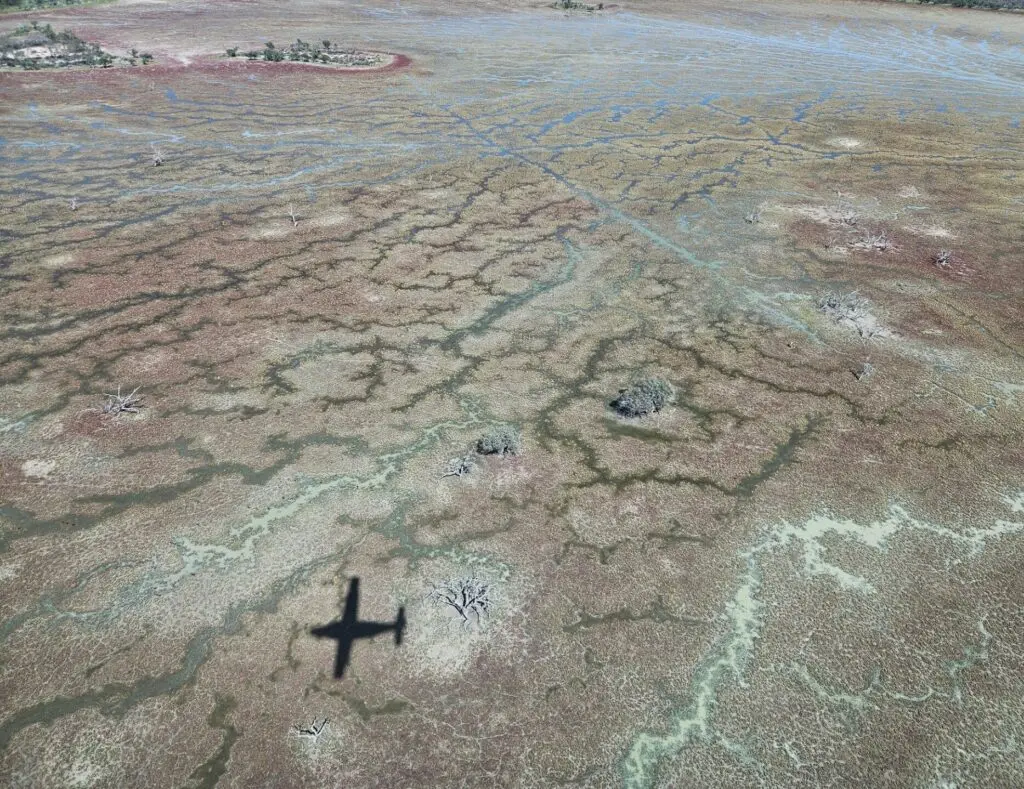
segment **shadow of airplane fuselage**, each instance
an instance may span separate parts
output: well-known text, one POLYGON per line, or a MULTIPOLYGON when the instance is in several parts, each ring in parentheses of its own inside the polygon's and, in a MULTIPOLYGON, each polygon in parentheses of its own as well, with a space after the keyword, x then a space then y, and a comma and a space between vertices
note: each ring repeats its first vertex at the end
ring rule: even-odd
POLYGON ((354 577, 350 581, 342 618, 325 625, 312 629, 311 634, 318 638, 326 638, 338 641, 333 677, 341 678, 350 662, 352 647, 356 639, 371 639, 385 632, 393 631, 396 647, 401 644, 406 623, 404 606, 399 608, 395 621, 391 623, 385 622, 359 621, 357 614, 359 602, 359 579, 354 577))

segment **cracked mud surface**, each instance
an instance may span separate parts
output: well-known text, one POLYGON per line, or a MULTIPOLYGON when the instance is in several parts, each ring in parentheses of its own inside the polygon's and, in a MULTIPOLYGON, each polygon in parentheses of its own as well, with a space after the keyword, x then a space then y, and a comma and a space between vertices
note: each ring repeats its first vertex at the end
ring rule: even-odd
POLYGON ((112 50, 139 47, 158 57, 145 71, 0 75, 4 212, 0 242, 0 779, 11 787, 414 786, 1020 786, 1024 707, 1019 658, 1024 651, 1024 321, 1022 317, 1024 18, 872 4, 621 6, 592 19, 535 6, 334 3, 188 2, 102 5, 44 16, 112 50), (347 46, 402 54, 402 68, 359 73, 223 61, 223 47, 322 34, 347 46), (308 631, 339 616, 349 578, 362 579, 361 618, 388 621, 404 605, 409 622, 401 648, 388 637, 357 642, 345 678, 332 678, 333 649, 308 631), (428 599, 438 580, 473 576, 491 585, 489 615, 465 628, 428 599), (642 420, 619 419, 607 404, 640 371, 672 382, 675 402, 642 420), (441 475, 490 425, 521 427, 521 455, 480 458, 465 477, 441 475), (857 294, 877 331, 867 338, 818 309, 827 293, 857 294), (140 414, 103 415, 104 392, 142 393, 140 414))

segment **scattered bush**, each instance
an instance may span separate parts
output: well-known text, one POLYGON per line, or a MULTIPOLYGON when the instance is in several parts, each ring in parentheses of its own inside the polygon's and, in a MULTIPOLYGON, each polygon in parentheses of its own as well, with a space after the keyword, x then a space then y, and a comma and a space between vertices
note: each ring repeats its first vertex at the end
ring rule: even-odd
POLYGON ((633 418, 642 417, 661 410, 674 398, 674 389, 670 383, 659 377, 645 377, 636 380, 626 388, 620 390, 618 397, 610 404, 615 411, 622 416, 633 418))
POLYGON ((238 47, 227 48, 226 53, 227 57, 232 58, 236 57, 238 54, 238 47))
POLYGON ((476 444, 476 450, 479 454, 488 455, 518 455, 522 449, 522 439, 520 431, 511 425, 499 425, 491 428, 482 436, 478 440, 476 444))

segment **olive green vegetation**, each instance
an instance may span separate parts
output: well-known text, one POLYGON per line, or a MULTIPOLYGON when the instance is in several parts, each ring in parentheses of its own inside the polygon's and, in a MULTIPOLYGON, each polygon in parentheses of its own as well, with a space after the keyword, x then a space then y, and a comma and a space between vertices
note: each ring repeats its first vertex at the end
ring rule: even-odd
POLYGON ((901 2, 907 2, 915 4, 938 5, 945 5, 960 8, 974 8, 986 10, 1024 10, 1024 0, 897 0, 901 2))
POLYGON ((556 0, 553 7, 562 10, 577 10, 590 12, 603 10, 604 6, 604 2, 592 5, 574 0, 556 0))
POLYGON ((522 450, 522 437, 520 431, 511 425, 496 425, 487 430, 484 435, 479 438, 476 444, 476 449, 479 454, 490 455, 518 455, 522 450))
POLYGON ((17 12, 91 5, 109 2, 113 0, 0 0, 0 13, 7 12, 17 12))
MULTIPOLYGON (((382 58, 378 53, 366 53, 353 50, 341 49, 332 45, 331 41, 325 39, 316 44, 297 39, 296 42, 285 48, 279 48, 272 42, 266 42, 262 50, 250 50, 242 53, 248 60, 260 60, 268 62, 280 62, 285 61, 307 63, 319 63, 350 67, 378 65, 382 58)), ((226 56, 233 59, 239 55, 238 46, 226 49, 226 56)))
POLYGON ((151 54, 132 49, 128 57, 118 57, 106 52, 100 46, 85 41, 70 31, 57 32, 48 24, 40 26, 36 21, 0 36, 0 66, 30 70, 79 66, 97 66, 106 68, 118 63, 130 65, 147 64, 154 58, 151 54), (46 48, 48 54, 31 54, 33 50, 41 47, 46 48))

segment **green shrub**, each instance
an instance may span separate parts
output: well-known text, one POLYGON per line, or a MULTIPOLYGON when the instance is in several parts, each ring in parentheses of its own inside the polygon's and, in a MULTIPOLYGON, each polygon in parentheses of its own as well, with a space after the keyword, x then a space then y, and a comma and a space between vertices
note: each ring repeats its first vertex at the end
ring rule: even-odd
POLYGON ((636 380, 627 387, 621 390, 617 398, 611 402, 612 408, 620 415, 631 418, 642 417, 661 410, 674 398, 674 390, 670 383, 659 377, 645 377, 636 380))
POLYGON ((520 431, 511 425, 496 425, 487 430, 478 440, 476 444, 476 450, 479 454, 488 455, 518 455, 522 450, 522 439, 520 431))

